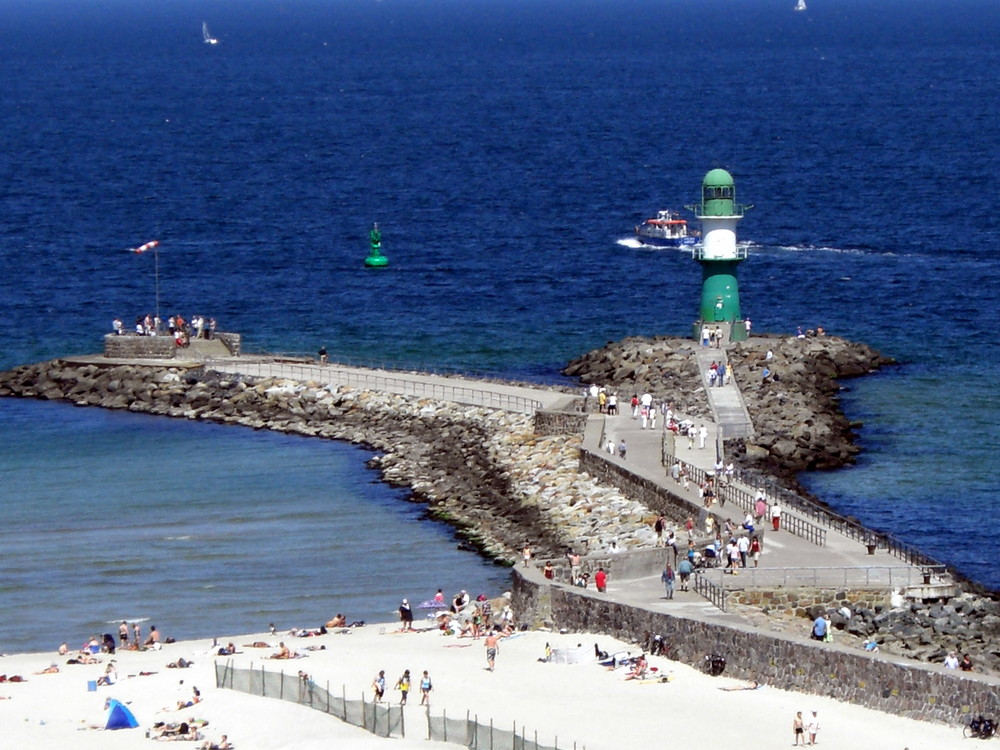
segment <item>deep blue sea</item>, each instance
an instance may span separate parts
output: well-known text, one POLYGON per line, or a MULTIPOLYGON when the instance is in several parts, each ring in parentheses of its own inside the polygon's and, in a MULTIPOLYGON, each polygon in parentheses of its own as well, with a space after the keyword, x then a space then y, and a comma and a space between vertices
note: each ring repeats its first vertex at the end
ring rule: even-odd
MULTIPOLYGON (((129 321, 156 308, 155 257, 125 249, 158 238, 160 313, 204 314, 243 334, 249 349, 312 353, 321 345, 344 357, 553 380, 569 358, 623 335, 686 334, 697 311, 700 269, 685 253, 631 247, 631 227, 657 210, 696 202, 704 172, 721 166, 733 172, 739 201, 754 204, 738 229, 751 254, 740 270, 743 310, 758 331, 791 332, 802 324, 873 344, 902 365, 848 385, 843 404, 863 424, 861 461, 852 469, 806 478, 809 486, 839 509, 905 538, 991 587, 1000 588, 1000 573, 987 554, 1000 513, 997 309, 1000 298, 997 123, 1000 119, 1000 4, 989 0, 809 0, 806 13, 792 12, 793 0, 409 0, 302 2, 0 0, 0 332, 0 367, 96 350, 115 315, 129 321), (391 267, 374 273, 363 268, 367 230, 377 220, 391 267), (220 44, 202 43, 202 21, 220 44)), ((0 650, 55 647, 62 638, 81 640, 109 619, 149 616, 165 634, 184 638, 317 623, 342 610, 351 618, 387 619, 403 595, 419 601, 440 587, 497 593, 507 582, 502 570, 456 549, 456 540, 363 466, 368 453, 350 446, 61 405, 0 400, 0 650)))

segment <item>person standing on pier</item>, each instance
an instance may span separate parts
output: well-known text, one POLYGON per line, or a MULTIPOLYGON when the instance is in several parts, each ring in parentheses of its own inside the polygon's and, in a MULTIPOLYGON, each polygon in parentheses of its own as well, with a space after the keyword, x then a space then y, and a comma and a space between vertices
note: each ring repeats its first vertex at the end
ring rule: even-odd
POLYGON ((675 574, 669 561, 666 565, 664 570, 661 575, 661 581, 665 584, 666 592, 666 597, 669 601, 673 599, 674 592, 675 574))
POLYGON ((777 500, 776 500, 771 504, 770 515, 772 526, 774 531, 779 531, 781 523, 781 509, 777 500))

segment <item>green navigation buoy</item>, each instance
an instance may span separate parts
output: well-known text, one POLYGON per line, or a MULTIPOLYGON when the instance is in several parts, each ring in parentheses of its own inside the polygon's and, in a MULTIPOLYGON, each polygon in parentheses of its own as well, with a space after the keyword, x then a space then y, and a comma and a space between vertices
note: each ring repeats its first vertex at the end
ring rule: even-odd
POLYGON ((367 267, 386 267, 388 264, 388 259, 381 253, 381 233, 376 222, 369 234, 370 246, 369 253, 364 262, 367 267))
POLYGON ((701 203, 686 207, 695 213, 702 226, 702 244, 693 248, 692 257, 701 264, 703 279, 699 312, 698 331, 706 323, 728 323, 730 327, 730 340, 743 340, 747 338, 746 326, 741 316, 737 275, 737 265, 748 257, 746 248, 736 246, 736 225, 751 206, 736 204, 733 177, 724 169, 713 169, 706 174, 702 184, 702 198, 701 203))

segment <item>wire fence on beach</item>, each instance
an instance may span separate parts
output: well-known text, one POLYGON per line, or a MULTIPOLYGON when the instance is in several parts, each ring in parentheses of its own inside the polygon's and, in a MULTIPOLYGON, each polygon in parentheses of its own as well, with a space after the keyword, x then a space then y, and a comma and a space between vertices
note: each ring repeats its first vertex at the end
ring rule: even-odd
MULTIPOLYGON (((364 729, 380 737, 406 737, 405 708, 362 698, 354 700, 346 698, 346 687, 342 686, 338 696, 333 693, 328 682, 323 687, 301 671, 295 675, 266 671, 264 667, 234 668, 231 662, 215 663, 216 686, 255 695, 297 703, 336 717, 347 723, 364 729)), ((575 743, 560 745, 557 737, 552 745, 539 742, 537 731, 532 732, 514 722, 509 729, 500 728, 491 721, 482 723, 467 712, 465 718, 449 718, 445 712, 433 717, 428 707, 415 707, 426 723, 426 739, 457 744, 475 750, 586 750, 575 743)))

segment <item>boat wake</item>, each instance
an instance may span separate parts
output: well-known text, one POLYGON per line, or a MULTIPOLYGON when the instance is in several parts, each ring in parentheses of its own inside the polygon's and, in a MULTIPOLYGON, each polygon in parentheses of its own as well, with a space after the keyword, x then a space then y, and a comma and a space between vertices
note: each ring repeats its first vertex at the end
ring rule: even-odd
POLYGON ((689 254, 693 245, 686 245, 675 247, 667 247, 643 243, 634 237, 627 237, 616 240, 616 244, 632 249, 670 250, 678 250, 689 254))

